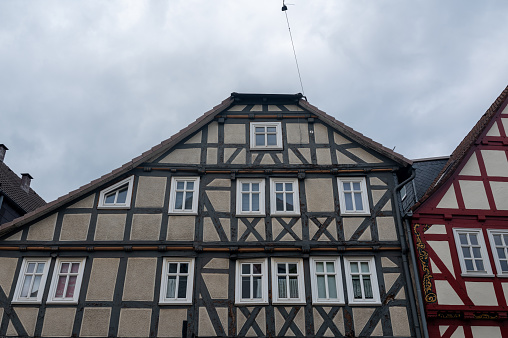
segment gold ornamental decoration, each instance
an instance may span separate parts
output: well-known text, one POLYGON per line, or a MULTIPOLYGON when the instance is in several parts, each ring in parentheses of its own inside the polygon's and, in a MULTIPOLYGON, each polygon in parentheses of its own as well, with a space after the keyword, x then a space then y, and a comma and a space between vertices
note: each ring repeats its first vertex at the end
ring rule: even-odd
MULTIPOLYGON (((437 300, 437 296, 432 290, 432 281, 433 277, 430 270, 429 265, 429 256, 426 250, 425 243, 421 239, 418 229, 420 226, 420 224, 415 224, 413 229, 415 234, 418 257, 419 258, 423 273, 422 284, 425 297, 425 301, 428 303, 435 303, 437 300)), ((423 231, 426 231, 429 227, 429 225, 423 225, 423 231)))

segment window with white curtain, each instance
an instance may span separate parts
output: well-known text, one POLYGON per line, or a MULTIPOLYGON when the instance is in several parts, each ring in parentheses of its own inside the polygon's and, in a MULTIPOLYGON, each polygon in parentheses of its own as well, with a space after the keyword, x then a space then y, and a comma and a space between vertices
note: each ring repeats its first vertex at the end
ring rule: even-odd
POLYGON ((51 286, 49 293, 48 303, 77 303, 78 301, 83 274, 85 261, 85 258, 58 258, 56 261, 53 274, 51 286))
POLYGON ((192 294, 194 270, 194 259, 186 258, 164 258, 161 285, 160 298, 159 303, 178 304, 192 304, 192 294))
POLYGON ((265 179, 237 179, 237 192, 236 213, 237 215, 258 216, 265 216, 265 179))
POLYGON ((379 288, 376 273, 374 257, 348 257, 344 257, 346 273, 346 277, 348 292, 348 304, 380 304, 379 288))
POLYGON ((268 278, 267 259, 253 259, 251 260, 237 260, 236 265, 236 295, 235 299, 237 304, 268 304, 268 278))
POLYGON ((50 262, 50 258, 24 258, 20 271, 13 299, 13 303, 41 303, 43 293, 49 269, 50 262))
POLYGON ((272 258, 272 283, 273 303, 292 304, 305 304, 305 297, 303 267, 303 263, 302 259, 276 258, 272 258))
POLYGON ((278 178, 271 178, 270 193, 271 215, 292 216, 296 216, 300 215, 299 195, 298 184, 298 179, 278 178))
POLYGON ((312 288, 312 294, 313 304, 344 304, 341 268, 339 257, 310 257, 310 265, 312 288))

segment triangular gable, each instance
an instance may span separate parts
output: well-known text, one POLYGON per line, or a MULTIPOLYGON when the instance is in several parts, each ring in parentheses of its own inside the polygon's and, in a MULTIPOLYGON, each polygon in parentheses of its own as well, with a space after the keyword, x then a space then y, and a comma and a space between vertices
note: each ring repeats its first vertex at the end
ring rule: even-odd
MULTIPOLYGON (((335 130, 333 138, 337 144, 355 143, 360 146, 347 150, 353 155, 342 157, 342 163, 347 164, 353 158, 360 159, 364 163, 380 163, 384 157, 404 167, 410 165, 411 161, 399 154, 366 137, 308 103, 302 94, 291 95, 279 94, 244 94, 232 93, 231 96, 176 134, 115 170, 95 180, 33 212, 27 214, 10 223, 5 224, 0 227, 0 236, 5 234, 30 222, 40 220, 61 207, 77 201, 92 192, 125 175, 131 170, 144 163, 156 161, 163 163, 173 163, 184 158, 188 163, 199 164, 201 153, 188 149, 197 149, 203 138, 203 127, 208 128, 208 142, 213 139, 219 114, 225 112, 244 112, 248 115, 263 112, 263 105, 270 114, 282 114, 294 112, 308 112, 317 117, 320 122, 329 126, 335 130), (185 155, 182 151, 178 149, 185 149, 185 155), (262 105, 265 101, 270 103, 262 105)), ((262 165, 280 163, 281 158, 276 155, 270 156, 265 155, 251 161, 257 161, 262 165)), ((300 160, 305 161, 306 154, 295 154, 300 160)), ((239 151, 234 156, 246 156, 239 151)), ((233 130, 228 137, 236 135, 233 130)), ((232 157, 233 153, 228 154, 224 155, 232 157)), ((230 163, 235 164, 233 158, 230 163)), ((207 156, 213 158, 213 154, 207 156)))

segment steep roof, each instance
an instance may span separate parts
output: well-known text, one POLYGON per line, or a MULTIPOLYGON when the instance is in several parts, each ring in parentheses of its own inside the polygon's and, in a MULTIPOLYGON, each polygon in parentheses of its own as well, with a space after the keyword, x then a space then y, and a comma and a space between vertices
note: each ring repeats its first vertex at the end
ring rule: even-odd
POLYGON ((366 147, 374 150, 398 163, 405 168, 413 162, 401 155, 387 148, 356 131, 310 104, 306 100, 302 94, 250 94, 232 93, 232 95, 207 112, 183 129, 166 140, 155 146, 129 162, 107 174, 49 203, 35 212, 28 213, 12 222, 0 226, 0 235, 7 233, 54 210, 63 205, 92 191, 101 185, 120 176, 142 164, 161 155, 182 141, 183 139, 213 120, 215 116, 224 111, 234 104, 296 104, 314 114, 327 123, 360 144, 366 147))
POLYGON ((2 161, 0 164, 0 194, 2 194, 11 200, 26 212, 31 212, 46 204, 46 203, 33 189, 29 188, 28 192, 27 192, 21 188, 21 183, 22 179, 19 177, 2 161))
POLYGON ((420 201, 413 206, 412 210, 416 210, 420 206, 452 176, 457 168, 478 139, 483 133, 491 121, 496 115, 500 108, 502 107, 508 96, 508 85, 492 104, 462 141, 452 153, 449 159, 428 189, 420 201))

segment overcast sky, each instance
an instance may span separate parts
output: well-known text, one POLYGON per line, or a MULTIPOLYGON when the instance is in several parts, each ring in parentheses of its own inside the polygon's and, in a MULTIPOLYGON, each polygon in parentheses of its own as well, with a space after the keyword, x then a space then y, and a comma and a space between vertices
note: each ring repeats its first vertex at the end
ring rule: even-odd
MULTIPOLYGON (((28 172, 33 176, 32 187, 48 202, 113 170, 174 134, 234 92, 257 93, 301 93, 285 15, 280 0, 223 0, 41 1, 1 0, 0 5, 0 142, 9 148, 4 161, 18 174, 28 172)), ((409 158, 420 158, 449 155, 508 83, 508 1, 403 0, 288 0, 288 15, 306 95, 309 102, 358 131, 409 158)))

